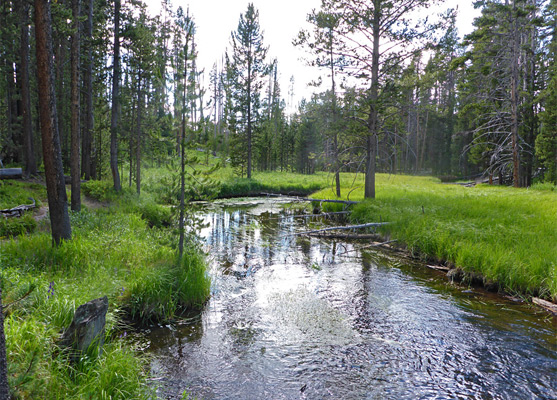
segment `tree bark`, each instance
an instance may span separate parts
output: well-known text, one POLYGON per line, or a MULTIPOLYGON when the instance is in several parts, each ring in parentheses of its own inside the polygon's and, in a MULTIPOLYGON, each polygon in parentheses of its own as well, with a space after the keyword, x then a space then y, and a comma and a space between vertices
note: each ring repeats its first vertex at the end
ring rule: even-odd
POLYGON ((4 319, 2 303, 2 295, 1 284, 0 286, 0 399, 6 399, 6 400, 10 398, 9 388, 7 376, 7 361, 6 346, 4 330, 4 319))
POLYGON ((88 0, 87 19, 85 25, 85 35, 87 38, 87 58, 84 76, 85 106, 85 122, 82 137, 82 176, 88 181, 92 175, 91 160, 94 122, 93 105, 93 80, 92 67, 93 61, 92 44, 93 36, 92 31, 93 9, 93 0, 88 0))
POLYGON ((114 49, 112 95, 111 124, 110 163, 113 180, 114 189, 117 191, 121 191, 121 186, 120 177, 118 169, 118 128, 120 116, 120 97, 119 93, 120 85, 120 40, 119 36, 120 22, 120 10, 121 4, 120 0, 115 0, 114 5, 114 49))
POLYGON ((370 110, 368 122, 367 150, 366 159, 365 191, 364 198, 375 198, 375 182, 377 143, 378 109, 379 69, 379 62, 380 54, 379 50, 380 36, 380 19, 381 17, 380 0, 373 0, 373 41, 372 64, 372 73, 369 100, 370 98, 370 110))
MULTIPOLYGON (((518 103, 519 99, 518 90, 519 72, 518 68, 519 56, 518 29, 517 15, 512 15, 512 43, 511 74, 511 132, 512 150, 513 172, 513 187, 520 187, 520 164, 518 142, 518 103)), ((511 12, 516 14, 515 1, 513 0, 513 8, 511 12)))
POLYGON ((21 35, 20 50, 20 75, 18 79, 20 86, 22 113, 23 142, 24 144, 24 167, 26 176, 37 175, 37 166, 34 148, 30 95, 29 68, 29 3, 25 2, 20 3, 20 31, 21 35))
POLYGON ((140 69, 138 76, 138 94, 137 92, 138 100, 137 120, 136 143, 136 190, 138 195, 140 194, 141 182, 141 134, 142 100, 142 92, 141 83, 142 75, 140 69))
POLYGON ((80 50, 80 25, 79 21, 81 4, 79 0, 72 0, 73 28, 71 43, 71 155, 70 160, 71 182, 71 210, 79 212, 81 208, 80 183, 80 102, 79 68, 80 50))
POLYGON ((44 165, 53 240, 56 245, 60 244, 61 240, 71 240, 71 229, 67 206, 67 199, 64 176, 57 119, 56 100, 54 85, 50 2, 46 0, 35 0, 35 24, 37 71, 39 102, 44 165))

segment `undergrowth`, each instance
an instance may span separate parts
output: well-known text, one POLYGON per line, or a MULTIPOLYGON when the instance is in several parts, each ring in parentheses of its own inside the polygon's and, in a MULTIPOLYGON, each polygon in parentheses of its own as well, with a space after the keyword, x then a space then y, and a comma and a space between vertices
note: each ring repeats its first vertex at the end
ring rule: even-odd
POLYGON ((205 268, 206 262, 194 235, 187 235, 187 251, 180 262, 176 256, 177 235, 170 206, 156 204, 148 192, 139 197, 127 189, 120 193, 113 192, 110 185, 102 182, 89 182, 83 185, 86 194, 106 203, 105 207, 90 211, 86 207, 79 213, 70 213, 73 239, 53 248, 49 232, 37 232, 4 241, 0 248, 0 283, 3 303, 8 306, 5 313, 10 386, 14 398, 125 399, 154 397, 153 386, 147 384, 148 373, 146 360, 122 336, 127 323, 134 322, 142 324, 155 321, 170 321, 185 311, 200 309, 209 296, 210 281, 205 268), (87 301, 107 295, 109 299, 105 344, 100 357, 84 356, 76 363, 69 363, 58 348, 58 340, 62 332, 71 322, 76 308, 87 301))

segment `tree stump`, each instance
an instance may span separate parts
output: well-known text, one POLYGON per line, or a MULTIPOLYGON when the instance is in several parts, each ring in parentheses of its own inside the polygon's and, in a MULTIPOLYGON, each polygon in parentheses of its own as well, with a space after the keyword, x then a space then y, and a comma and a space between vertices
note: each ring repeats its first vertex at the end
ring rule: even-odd
POLYGON ((106 319, 106 314, 108 310, 108 299, 105 295, 104 297, 93 300, 78 307, 74 315, 73 321, 63 334, 60 343, 62 347, 66 347, 72 351, 72 360, 75 361, 81 357, 84 353, 93 352, 98 348, 98 354, 102 355, 102 346, 104 342, 104 334, 106 319))

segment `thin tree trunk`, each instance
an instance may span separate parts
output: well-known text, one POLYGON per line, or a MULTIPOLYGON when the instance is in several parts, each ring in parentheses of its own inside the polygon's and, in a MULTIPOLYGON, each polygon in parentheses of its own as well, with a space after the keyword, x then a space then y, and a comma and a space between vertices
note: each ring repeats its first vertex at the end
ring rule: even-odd
MULTIPOLYGON (((519 78, 518 63, 519 46, 518 39, 517 15, 512 15, 512 48, 511 71, 511 133, 512 149, 513 171, 513 187, 520 187, 520 164, 518 144, 518 96, 518 82, 519 78)), ((511 12, 516 13, 515 6, 515 1, 513 0, 513 9, 511 12)))
POLYGON ((248 64, 247 93, 247 153, 247 178, 251 180, 252 170, 252 135, 251 112, 251 72, 251 57, 248 57, 248 64))
POLYGON ((58 244, 63 240, 71 240, 71 229, 67 206, 67 199, 61 152, 56 109, 56 99, 54 87, 53 61, 50 4, 49 0, 35 0, 35 24, 37 72, 43 155, 52 233, 54 243, 58 244))
POLYGON ((333 47, 332 38, 333 33, 331 28, 330 36, 331 34, 329 46, 330 56, 331 79, 332 95, 332 119, 333 141, 333 154, 334 160, 335 178, 336 196, 341 198, 340 177, 340 164, 338 154, 338 135, 336 130, 337 114, 336 93, 334 69, 333 47))
POLYGON ((367 140, 365 186, 364 198, 375 198, 375 179, 376 165, 377 143, 378 111, 379 69, 379 62, 380 54, 379 50, 380 34, 380 0, 373 0, 374 6, 373 13, 374 13, 373 36, 372 71, 370 94, 370 112, 368 122, 368 133, 367 140))
MULTIPOLYGON (((182 260, 184 247, 185 233, 184 229, 185 207, 185 148, 186 126, 186 112, 187 84, 187 69, 190 34, 192 32, 188 24, 185 41, 184 56, 184 83, 182 105, 182 126, 180 144, 181 173, 180 178, 181 182, 180 199, 179 232, 179 259, 182 260)), ((188 18, 189 20, 189 13, 188 18)))
POLYGON ((119 36, 120 22, 120 8, 121 4, 120 0, 115 0, 114 5, 114 10, 115 14, 114 19, 114 49, 112 95, 111 126, 110 163, 112 173, 114 188, 117 191, 121 191, 121 185, 118 167, 118 137, 120 114, 120 96, 119 92, 120 88, 120 40, 119 36))
POLYGON ((26 176, 37 175, 37 166, 34 148, 30 94, 29 63, 29 11, 30 7, 28 2, 22 2, 20 5, 21 18, 20 19, 21 24, 20 61, 20 76, 18 79, 20 86, 22 113, 23 141, 24 145, 25 172, 26 176))
POLYGON ((71 207, 72 211, 79 212, 81 208, 80 183, 80 89, 79 81, 80 35, 80 24, 79 20, 81 7, 80 0, 72 0, 73 27, 73 31, 71 42, 71 133, 71 155, 70 159, 71 181, 71 207))
POLYGON ((88 0, 87 19, 85 23, 85 35, 87 38, 87 49, 86 64, 84 76, 85 106, 85 120, 82 138, 82 174, 85 180, 89 180, 94 173, 92 172, 91 163, 93 143, 94 116, 93 109, 93 76, 92 69, 93 59, 92 44, 93 36, 92 32, 94 0, 88 0))
POLYGON ((7 363, 6 344, 4 330, 4 317, 2 303, 2 290, 0 284, 0 399, 9 399, 10 397, 8 381, 7 376, 7 363))
POLYGON ((138 106, 137 115, 136 148, 136 190, 138 195, 140 194, 141 182, 141 128, 142 106, 142 90, 141 83, 142 75, 140 70, 138 74, 138 106))

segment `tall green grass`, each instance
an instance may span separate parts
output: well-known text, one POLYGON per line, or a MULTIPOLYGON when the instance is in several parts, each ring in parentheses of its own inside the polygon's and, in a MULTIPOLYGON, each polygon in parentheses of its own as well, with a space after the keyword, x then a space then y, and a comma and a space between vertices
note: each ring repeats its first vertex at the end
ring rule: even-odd
MULTIPOLYGON (((518 189, 496 186, 480 185, 470 188, 457 185, 441 184, 436 178, 401 176, 377 174, 377 199, 368 200, 355 207, 351 217, 354 222, 388 221, 392 223, 381 229, 383 233, 402 242, 413 252, 447 261, 467 271, 480 274, 488 280, 497 282, 508 292, 557 299, 557 193, 546 185, 531 189, 518 189)), ((351 199, 363 200, 363 188, 359 188, 353 192, 351 199)), ((328 189, 313 195, 317 197, 332 197, 328 189)))
POLYGON ((147 398, 155 396, 146 383, 146 363, 127 342, 120 339, 128 322, 167 321, 188 310, 199 309, 209 297, 210 281, 205 270, 205 260, 193 238, 189 239, 190 249, 179 263, 176 257, 176 232, 164 222, 170 220, 170 208, 153 203, 149 193, 139 198, 131 192, 111 193, 108 185, 95 183, 95 191, 101 200, 111 200, 110 206, 70 214, 73 239, 53 248, 50 234, 42 232, 3 241, 0 247, 0 281, 4 304, 11 304, 6 311, 6 330, 10 384, 15 398, 93 398, 110 399, 147 398), (84 356, 77 364, 68 363, 57 349, 57 341, 63 329, 70 324, 76 308, 85 302, 106 295, 109 299, 105 346, 101 357, 84 356))

